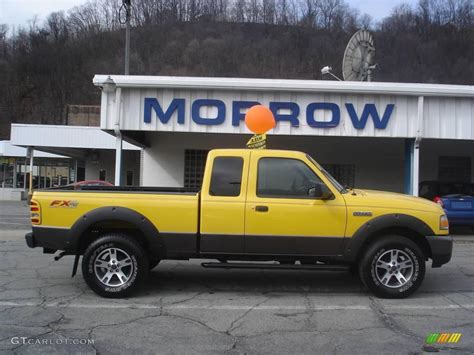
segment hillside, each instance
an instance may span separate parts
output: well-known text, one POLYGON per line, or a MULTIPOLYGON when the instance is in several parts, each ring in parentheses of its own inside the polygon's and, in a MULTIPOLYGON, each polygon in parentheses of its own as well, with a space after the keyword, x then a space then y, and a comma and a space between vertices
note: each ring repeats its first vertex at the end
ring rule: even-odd
MULTIPOLYGON (((339 76, 345 45, 353 33, 362 26, 370 26, 375 36, 378 68, 374 76, 375 81, 385 81, 472 84, 474 76, 474 33, 473 6, 470 1, 458 1, 463 15, 436 17, 434 10, 423 12, 423 8, 412 9, 403 6, 394 9, 391 16, 376 24, 348 8, 328 24, 312 19, 308 22, 309 11, 301 12, 287 20, 280 20, 276 15, 266 22, 264 16, 253 21, 247 13, 243 23, 235 20, 236 13, 225 9, 229 16, 200 16, 193 20, 188 17, 145 21, 135 18, 131 39, 131 74, 150 75, 191 75, 195 76, 321 79, 320 68, 330 64, 339 76)), ((21 122, 59 124, 64 122, 66 104, 100 104, 99 92, 92 84, 93 74, 123 74, 124 31, 118 23, 99 26, 106 17, 99 17, 95 26, 76 21, 78 16, 87 10, 85 6, 74 9, 67 15, 60 13, 52 14, 43 26, 31 26, 8 36, 6 26, 0 27, 0 139, 8 139, 10 122, 21 122)))

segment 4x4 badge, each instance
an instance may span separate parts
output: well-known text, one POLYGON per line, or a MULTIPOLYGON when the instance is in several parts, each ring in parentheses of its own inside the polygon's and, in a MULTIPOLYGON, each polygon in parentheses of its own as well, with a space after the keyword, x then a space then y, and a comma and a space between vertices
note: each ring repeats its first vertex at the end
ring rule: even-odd
POLYGON ((366 211, 355 211, 354 213, 353 211, 353 216, 372 216, 372 212, 366 211))

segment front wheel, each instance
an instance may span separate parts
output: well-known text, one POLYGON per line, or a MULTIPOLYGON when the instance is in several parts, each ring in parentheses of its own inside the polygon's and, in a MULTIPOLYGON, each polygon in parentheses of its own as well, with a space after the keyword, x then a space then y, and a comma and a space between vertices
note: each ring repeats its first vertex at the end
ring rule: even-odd
POLYGON ((359 264, 359 275, 364 284, 376 295, 383 298, 403 298, 409 296, 419 288, 424 278, 425 272, 425 257, 419 247, 412 241, 405 237, 395 235, 383 237, 370 245, 359 264))
POLYGON ((117 234, 107 234, 96 240, 89 245, 84 254, 82 262, 82 270, 83 276, 87 284, 93 291, 101 296, 109 298, 117 298, 126 297, 136 290, 145 279, 148 274, 149 268, 149 262, 143 249, 135 240, 125 235, 117 234))

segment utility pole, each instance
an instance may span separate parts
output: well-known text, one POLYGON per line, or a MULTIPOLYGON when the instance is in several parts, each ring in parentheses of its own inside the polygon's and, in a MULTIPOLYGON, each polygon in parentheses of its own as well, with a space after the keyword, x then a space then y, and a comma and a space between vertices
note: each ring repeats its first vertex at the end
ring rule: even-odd
POLYGON ((129 75, 130 50, 130 29, 131 7, 131 0, 123 0, 123 5, 125 9, 126 18, 125 23, 126 21, 126 29, 125 48, 125 75, 129 75))
MULTIPOLYGON (((115 168, 115 186, 121 186, 122 184, 121 173, 122 175, 122 162, 123 140, 122 134, 120 130, 120 116, 121 94, 121 90, 119 87, 116 92, 116 101, 115 120, 116 122, 115 127, 116 145, 115 168)), ((125 65, 124 74, 129 76, 130 50, 130 30, 131 8, 131 0, 122 0, 122 5, 120 9, 120 16, 123 10, 125 10, 125 20, 124 22, 119 15, 119 21, 123 24, 125 22, 126 27, 125 36, 125 65)))

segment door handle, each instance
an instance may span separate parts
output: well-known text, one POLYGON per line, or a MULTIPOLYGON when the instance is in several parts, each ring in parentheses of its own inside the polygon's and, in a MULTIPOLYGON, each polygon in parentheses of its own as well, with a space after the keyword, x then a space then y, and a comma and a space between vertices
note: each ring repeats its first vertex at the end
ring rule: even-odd
POLYGON ((264 206, 261 205, 257 206, 255 208, 256 213, 257 212, 268 212, 269 209, 268 206, 264 206))

